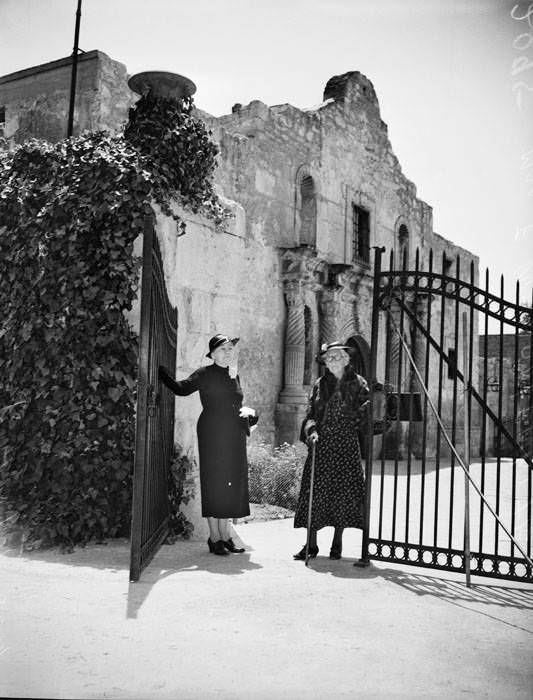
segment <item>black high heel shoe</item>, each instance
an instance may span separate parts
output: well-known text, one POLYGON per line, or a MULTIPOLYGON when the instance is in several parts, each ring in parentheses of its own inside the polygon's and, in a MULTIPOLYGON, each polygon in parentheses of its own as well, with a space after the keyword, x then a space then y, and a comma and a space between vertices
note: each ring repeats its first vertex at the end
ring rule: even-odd
MULTIPOLYGON (((306 545, 304 545, 300 551, 296 554, 292 556, 294 560, 305 561, 306 557, 306 545)), ((319 550, 318 546, 313 547, 309 546, 309 558, 316 558, 317 554, 318 554, 319 550)))
POLYGON ((244 548, 240 548, 236 547, 231 537, 227 540, 222 542, 224 546, 229 552, 236 553, 242 553, 246 550, 244 548))
POLYGON ((211 553, 218 555, 229 555, 225 548, 224 543, 221 539, 214 543, 209 537, 207 543, 211 553))

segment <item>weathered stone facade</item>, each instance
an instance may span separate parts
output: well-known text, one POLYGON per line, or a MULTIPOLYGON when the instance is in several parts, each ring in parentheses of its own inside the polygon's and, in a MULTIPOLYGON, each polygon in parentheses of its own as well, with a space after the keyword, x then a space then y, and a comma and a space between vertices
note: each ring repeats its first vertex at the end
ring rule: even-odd
MULTIPOLYGON (((226 201, 234 216, 223 230, 215 230, 211 222, 180 210, 180 216, 187 222, 187 235, 177 237, 174 220, 156 211, 156 227, 162 255, 166 285, 171 303, 177 307, 179 324, 176 376, 181 379, 187 376, 201 365, 211 363, 205 356, 209 338, 221 328, 233 337, 240 334, 239 309, 242 295, 241 281, 245 265, 245 222, 243 209, 234 203, 226 201)), ((201 408, 198 394, 183 398, 176 397, 175 439, 181 453, 188 455, 194 466, 195 497, 184 508, 185 514, 195 526, 194 535, 201 539, 208 534, 201 512, 196 431, 196 424, 201 408)), ((129 315, 133 326, 139 328, 139 303, 129 315)), ((247 402, 251 394, 249 377, 243 375, 243 386, 247 402)), ((142 239, 136 241, 136 252, 141 255, 142 239)), ((251 351, 246 349, 241 352, 240 358, 251 351)))
MULTIPOLYGON (((234 106, 231 114, 217 118, 197 110, 221 148, 216 183, 237 216, 227 231, 219 231, 198 219, 188 217, 187 235, 177 238, 170 221, 158 214, 158 233, 162 246, 170 295, 179 312, 177 376, 183 376, 204 362, 208 338, 217 331, 239 336, 239 369, 247 404, 257 408, 262 416, 254 438, 278 443, 297 439, 310 387, 317 376, 316 354, 322 342, 351 339, 357 349, 357 364, 362 374, 368 374, 373 274, 372 246, 383 246, 399 262, 404 256, 409 267, 418 248, 421 266, 427 267, 429 252, 432 248, 435 261, 460 259, 463 271, 473 263, 476 281, 478 258, 433 232, 431 207, 416 197, 416 186, 405 177, 390 144, 372 83, 358 71, 332 77, 325 87, 322 104, 314 110, 302 110, 287 104, 270 107, 258 101, 234 106)), ((52 140, 64 137, 70 80, 69 58, 0 78, 0 106, 6 106, 6 136, 16 142, 35 134, 52 140)), ((83 129, 120 129, 135 98, 127 86, 125 68, 98 51, 81 57, 75 133, 83 129)), ((176 439, 186 452, 196 450, 194 423, 200 409, 197 398, 177 400, 176 439)), ((451 422, 451 382, 444 380, 442 405, 445 424, 451 422)), ((381 335, 377 379, 385 377, 385 337, 381 335)), ((445 336, 451 343, 455 333, 452 315, 444 309, 445 336)), ((392 449, 405 456, 405 431, 393 438, 392 449)), ((436 297, 432 309, 432 323, 439 324, 442 308, 436 297)), ((407 390, 413 376, 404 357, 404 386, 398 388, 407 390)), ((436 386, 437 366, 430 367, 430 385, 436 386)), ((391 361, 398 363, 398 345, 391 348, 391 361)), ((416 359, 420 349, 412 348, 416 359)))
MULTIPOLYGON (((3 135, 9 144, 22 143, 31 137, 54 141, 66 138, 70 96, 72 61, 69 57, 0 77, 0 106, 5 108, 5 121, 3 125, 3 135)), ((103 52, 95 50, 79 54, 74 113, 74 136, 84 131, 106 130, 115 131, 122 127, 128 117, 128 110, 138 97, 128 88, 126 66, 111 59, 103 52)))
MULTIPOLYGON (((370 337, 372 286, 372 246, 384 246, 399 263, 405 254, 407 266, 414 263, 415 250, 419 249, 421 266, 427 266, 430 248, 436 262, 444 258, 454 265, 458 255, 465 271, 473 261, 477 281, 477 258, 433 232, 431 208, 416 197, 416 186, 405 177, 391 147, 372 83, 357 71, 332 78, 325 87, 322 104, 316 110, 301 110, 289 105, 268 106, 256 101, 246 106, 235 105, 231 114, 217 119, 204 115, 222 149, 217 178, 225 195, 240 203, 246 212, 246 244, 260 272, 273 271, 267 256, 276 248, 279 252, 279 283, 264 292, 262 307, 278 310, 280 294, 286 298, 279 318, 270 312, 272 327, 284 326, 284 352, 262 367, 257 353, 252 366, 243 368, 243 374, 262 375, 263 392, 267 395, 267 424, 276 425, 276 440, 295 440, 310 384, 316 379, 317 367, 313 360, 321 342, 352 338, 360 350, 360 371, 367 373, 370 337), (366 229, 356 228, 362 216, 366 229)), ((252 333, 259 313, 241 315, 241 334, 246 337, 252 333)), ((451 382, 443 382, 445 422, 451 422, 451 382)), ((453 319, 445 312, 445 338, 454 337, 453 319)), ((434 324, 438 324, 442 310, 435 299, 432 315, 434 324)), ((378 378, 384 379, 385 352, 378 359, 378 378)), ((403 390, 409 387, 411 373, 405 365, 403 390)), ((393 363, 399 347, 392 347, 393 363)))

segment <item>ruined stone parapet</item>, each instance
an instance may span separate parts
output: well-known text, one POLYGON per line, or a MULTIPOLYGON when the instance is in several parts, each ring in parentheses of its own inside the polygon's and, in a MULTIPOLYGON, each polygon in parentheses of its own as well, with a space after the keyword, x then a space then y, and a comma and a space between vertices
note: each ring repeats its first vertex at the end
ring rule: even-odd
MULTIPOLYGON (((0 77, 0 104, 6 108, 5 138, 12 143, 21 143, 30 138, 40 138, 53 142, 66 138, 69 107, 72 57, 68 57, 0 77)), ((74 136, 85 130, 93 131, 100 130, 118 131, 128 119, 128 111, 137 98, 127 85, 126 67, 100 51, 94 50, 79 54, 74 119, 74 136)))
POLYGON ((332 99, 336 102, 342 102, 349 107, 363 109, 374 118, 380 118, 379 103, 372 82, 364 75, 358 71, 351 71, 340 75, 334 76, 329 79, 324 90, 323 96, 324 102, 332 99))

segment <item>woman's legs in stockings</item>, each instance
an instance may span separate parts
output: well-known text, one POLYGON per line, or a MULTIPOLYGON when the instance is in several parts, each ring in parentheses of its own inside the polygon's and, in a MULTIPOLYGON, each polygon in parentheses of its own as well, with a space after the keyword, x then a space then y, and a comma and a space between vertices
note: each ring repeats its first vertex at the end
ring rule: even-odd
POLYGON ((220 540, 226 541, 230 538, 229 531, 229 523, 227 518, 224 519, 209 517, 207 518, 210 534, 210 538, 212 542, 216 542, 220 540))

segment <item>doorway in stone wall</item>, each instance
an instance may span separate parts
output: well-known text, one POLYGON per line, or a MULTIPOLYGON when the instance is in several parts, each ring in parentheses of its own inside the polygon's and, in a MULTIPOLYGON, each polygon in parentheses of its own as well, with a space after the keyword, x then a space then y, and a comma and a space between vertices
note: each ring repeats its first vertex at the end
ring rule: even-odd
POLYGON ((354 365, 355 371, 369 381, 370 377, 368 375, 369 369, 370 347, 366 340, 361 335, 353 335, 347 339, 346 343, 353 348, 352 364, 354 365))

